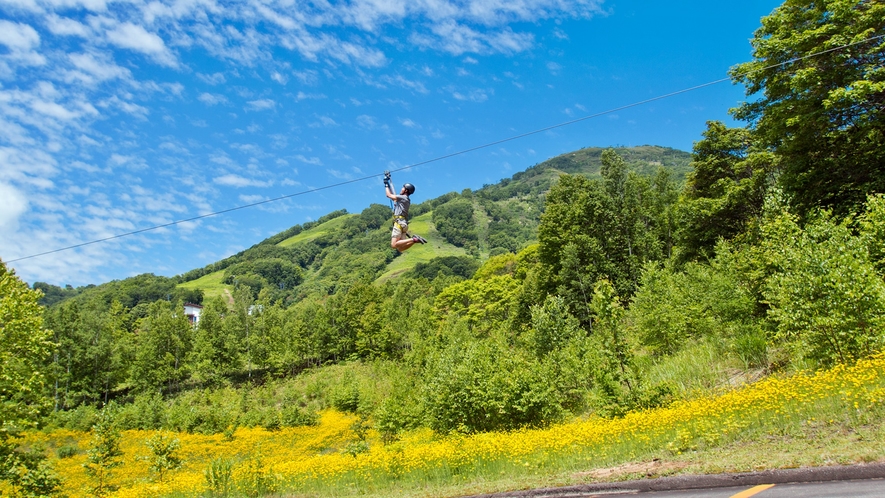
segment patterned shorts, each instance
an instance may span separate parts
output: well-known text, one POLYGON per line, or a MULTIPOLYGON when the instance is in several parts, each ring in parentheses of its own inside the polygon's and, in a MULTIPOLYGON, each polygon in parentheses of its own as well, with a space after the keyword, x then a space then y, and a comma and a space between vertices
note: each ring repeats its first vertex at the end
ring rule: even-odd
POLYGON ((395 220, 393 226, 391 238, 400 239, 408 232, 408 223, 404 220, 395 220))

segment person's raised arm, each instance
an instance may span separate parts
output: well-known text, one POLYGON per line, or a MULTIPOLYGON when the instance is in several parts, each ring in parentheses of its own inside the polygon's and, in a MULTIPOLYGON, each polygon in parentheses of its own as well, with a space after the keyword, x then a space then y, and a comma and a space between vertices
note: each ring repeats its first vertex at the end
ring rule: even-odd
POLYGON ((389 172, 385 172, 384 182, 385 188, 386 197, 394 201, 397 201, 397 197, 395 192, 390 182, 390 177, 389 172))

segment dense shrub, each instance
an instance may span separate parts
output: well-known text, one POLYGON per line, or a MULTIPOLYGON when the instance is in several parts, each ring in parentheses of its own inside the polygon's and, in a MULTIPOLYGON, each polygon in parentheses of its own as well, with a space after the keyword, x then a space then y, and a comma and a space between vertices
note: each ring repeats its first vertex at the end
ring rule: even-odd
POLYGON ((541 426, 559 419, 563 411, 547 372, 541 363, 518 351, 493 342, 476 341, 454 344, 437 354, 431 361, 425 376, 423 391, 424 406, 430 427, 441 432, 474 432, 515 429, 526 426, 541 426))
POLYGON ((747 292, 731 269, 715 262, 711 265, 690 262, 681 269, 654 263, 647 264, 643 270, 639 288, 633 298, 627 316, 627 320, 643 345, 656 355, 663 355, 675 353, 690 340, 713 335, 732 336, 751 326, 755 304, 754 297, 747 292))
POLYGON ((117 425, 124 430, 134 429, 147 430, 155 430, 163 428, 166 422, 166 411, 167 405, 158 393, 150 393, 137 395, 132 403, 121 405, 117 412, 117 425))
POLYGON ((869 355, 881 348, 885 340, 881 331, 885 321, 885 282, 877 272, 864 238, 853 234, 848 220, 838 223, 824 214, 814 219, 803 229, 798 228, 797 219, 786 212, 769 220, 765 227, 765 242, 777 271, 770 277, 764 290, 765 297, 771 306, 769 314, 776 325, 778 339, 799 347, 802 354, 825 365, 849 362, 869 355))

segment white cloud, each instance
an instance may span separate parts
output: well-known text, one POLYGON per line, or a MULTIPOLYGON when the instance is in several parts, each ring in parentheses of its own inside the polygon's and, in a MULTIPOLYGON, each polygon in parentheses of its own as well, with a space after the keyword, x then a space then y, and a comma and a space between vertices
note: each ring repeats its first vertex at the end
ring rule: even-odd
POLYGON ((11 185, 0 181, 0 233, 14 233, 18 226, 18 219, 28 208, 28 201, 25 194, 11 185))
POLYGON ((93 165, 85 163, 81 161, 72 161, 68 166, 75 169, 83 171, 89 173, 97 173, 101 171, 101 169, 93 165))
POLYGON ((384 76, 380 79, 384 83, 409 89, 421 94, 425 94, 429 93, 423 83, 416 81, 410 80, 400 75, 394 76, 384 76))
POLYGON ((295 71, 293 74, 301 83, 308 85, 316 85, 319 80, 319 73, 314 70, 295 71))
POLYGON ((110 98, 100 102, 98 105, 104 108, 107 108, 120 110, 128 114, 143 118, 149 114, 149 110, 145 107, 130 102, 124 101, 115 95, 110 98))
POLYGON ((28 24, 16 23, 0 19, 0 43, 4 44, 12 51, 29 51, 40 44, 40 37, 36 30, 28 24))
POLYGON ((459 13, 465 18, 486 25, 499 25, 507 23, 558 17, 587 18, 604 13, 601 8, 602 0, 469 0, 466 9, 459 13))
POLYGON ((400 119, 400 123, 405 127, 414 128, 419 126, 412 120, 408 118, 402 118, 404 119, 400 119))
POLYGON ((247 178, 233 174, 226 174, 213 179, 214 183, 225 186, 229 186, 238 188, 247 187, 266 187, 271 185, 272 183, 247 178))
POLYGON ((327 169, 327 173, 334 177, 338 179, 345 180, 351 180, 355 178, 352 174, 332 169, 327 169))
POLYGON ((149 56, 157 62, 163 65, 173 67, 177 67, 178 63, 175 57, 166 46, 162 38, 155 34, 147 31, 144 27, 129 22, 125 22, 116 26, 115 28, 107 32, 107 40, 118 47, 136 51, 149 56))
POLYGON ((527 33, 517 33, 508 27, 496 33, 491 34, 488 38, 487 43, 494 53, 515 53, 527 50, 534 45, 534 36, 527 33))
POLYGON ((326 116, 317 116, 318 121, 310 124, 311 127, 333 127, 339 125, 336 121, 330 117, 326 116))
POLYGON ((226 83, 226 78, 221 72, 217 72, 210 75, 205 74, 201 73, 197 73, 198 78, 211 85, 217 85, 226 83))
POLYGON ((306 164, 317 165, 317 166, 322 165, 321 159, 317 157, 312 157, 308 158, 300 154, 295 156, 295 159, 306 164))
POLYGON ((457 100, 477 102, 477 103, 484 102, 488 100, 488 95, 484 90, 475 89, 465 94, 457 91, 453 92, 452 96, 457 100))
POLYGON ((276 105, 275 101, 268 99, 259 99, 248 102, 248 109, 259 111, 264 110, 273 109, 276 105))
POLYGON ((127 79, 131 76, 131 72, 127 69, 116 65, 106 54, 82 53, 68 54, 68 60, 77 70, 68 72, 68 79, 76 79, 88 84, 93 84, 99 82, 115 79, 127 79))
POLYGON ((31 109, 47 117, 62 121, 71 121, 81 116, 83 114, 75 109, 70 109, 58 103, 44 100, 33 100, 30 105, 31 109))
POLYGON ((119 153, 112 153, 107 161, 108 166, 113 167, 125 166, 128 170, 137 171, 148 169, 148 165, 144 158, 136 156, 117 154, 119 153))
POLYGON ((227 101, 226 97, 222 95, 206 93, 202 93, 198 96, 198 100, 203 103, 212 106, 223 103, 226 103, 227 101))
POLYGON ((336 147, 328 144, 323 147, 325 147, 330 157, 334 159, 343 161, 347 161, 352 158, 344 152, 340 150, 336 147))
POLYGON ((241 203, 250 204, 263 201, 267 197, 259 195, 239 195, 238 197, 241 203))
POLYGON ((60 17, 54 14, 52 14, 46 17, 46 23, 47 27, 53 34, 63 36, 77 36, 85 38, 91 34, 91 29, 87 26, 75 20, 68 18, 60 17))
POLYGON ((34 50, 41 44, 40 36, 34 28, 27 24, 17 23, 2 19, 0 19, 0 44, 5 45, 9 52, 4 58, 24 65, 33 66, 38 66, 46 64, 46 57, 34 50))
POLYGON ((299 101, 311 99, 318 100, 327 98, 323 93, 315 94, 310 94, 300 91, 296 94, 295 100, 299 101))
POLYGON ((373 129, 378 125, 374 117, 367 115, 361 115, 356 118, 357 124, 361 127, 367 129, 373 129))

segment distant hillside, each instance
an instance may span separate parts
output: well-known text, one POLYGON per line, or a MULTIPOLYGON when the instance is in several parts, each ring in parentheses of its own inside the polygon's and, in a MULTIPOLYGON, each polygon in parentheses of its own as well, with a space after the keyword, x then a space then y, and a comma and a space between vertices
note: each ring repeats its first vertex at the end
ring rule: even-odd
MULTIPOLYGON (((200 301, 204 297, 220 296, 229 300, 236 285, 249 285, 256 297, 263 292, 266 297, 290 303, 311 295, 330 295, 352 283, 385 280, 410 272, 432 279, 439 275, 459 275, 467 278, 490 255, 517 251, 535 240, 546 193, 562 174, 579 174, 592 178, 599 177, 603 148, 593 147, 564 154, 535 165, 495 184, 487 185, 476 191, 453 192, 412 206, 410 230, 428 238, 429 244, 414 247, 401 256, 389 248, 390 210, 387 205, 373 204, 358 214, 350 214, 343 210, 334 211, 313 222, 297 225, 228 258, 172 278, 145 275, 66 293, 55 293, 52 304, 78 295, 100 293, 133 306, 144 299, 161 297, 200 301), (147 279, 156 291, 146 294, 137 290, 145 288, 147 279)), ((680 185, 690 170, 691 154, 657 145, 615 149, 627 162, 632 172, 650 177, 663 168, 680 185)))

